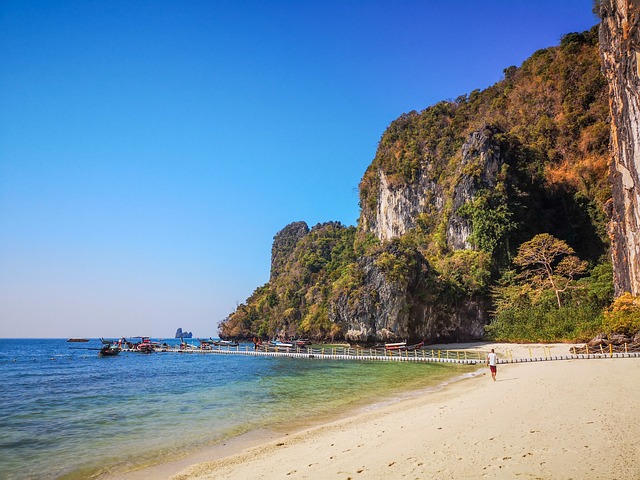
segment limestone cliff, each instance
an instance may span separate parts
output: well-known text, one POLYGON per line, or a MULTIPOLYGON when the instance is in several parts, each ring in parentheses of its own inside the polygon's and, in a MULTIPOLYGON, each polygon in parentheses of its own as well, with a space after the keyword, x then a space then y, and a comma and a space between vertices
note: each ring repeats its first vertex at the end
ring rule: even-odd
POLYGON ((460 151, 461 159, 447 184, 436 182, 431 175, 435 166, 425 161, 412 184, 394 188, 388 181, 384 171, 380 169, 377 207, 372 215, 362 214, 362 224, 383 243, 383 247, 371 254, 360 257, 356 263, 362 280, 359 288, 343 292, 331 301, 329 313, 331 321, 344 326, 346 340, 354 342, 396 341, 404 339, 455 340, 469 340, 481 338, 487 319, 487 301, 477 294, 463 298, 452 298, 440 294, 448 289, 447 280, 437 273, 419 249, 405 247, 394 241, 416 228, 420 221, 442 222, 441 228, 445 233, 447 248, 452 251, 473 249, 469 239, 473 230, 471 219, 461 214, 461 208, 475 199, 478 193, 493 189, 497 183, 502 164, 499 144, 495 139, 497 129, 486 126, 469 134, 460 151))
POLYGON ((451 250, 471 249, 472 245, 468 241, 473 231, 472 219, 460 215, 461 207, 474 201, 478 193, 494 189, 498 182, 498 178, 503 162, 500 152, 500 146, 493 136, 499 132, 494 128, 485 127, 477 131, 471 133, 461 149, 461 161, 455 176, 457 180, 453 189, 451 201, 452 206, 451 213, 447 223, 446 233, 447 243, 451 250))
POLYGON ((520 66, 506 68, 504 79, 489 88, 401 115, 383 132, 375 157, 360 180, 360 217, 357 227, 347 227, 332 221, 309 228, 303 221, 290 224, 274 236, 270 282, 260 287, 219 325, 222 337, 265 337, 302 335, 318 341, 346 340, 359 343, 401 340, 460 341, 482 338, 492 310, 492 290, 509 274, 517 247, 543 231, 567 242, 582 259, 597 267, 608 254, 607 222, 602 208, 610 198, 608 175, 609 129, 606 79, 601 75, 597 27, 589 31, 565 35, 560 45, 536 52, 520 66))
POLYGON ((437 167, 427 160, 416 171, 412 182, 399 185, 391 183, 382 166, 378 167, 377 178, 379 182, 375 209, 362 209, 361 224, 363 229, 372 233, 383 242, 399 237, 416 227, 421 219, 447 216, 445 228, 448 246, 454 250, 471 248, 468 239, 472 231, 471 221, 457 214, 460 207, 473 200, 477 192, 495 187, 502 162, 500 156, 500 147, 494 138, 497 129, 485 126, 478 130, 470 133, 460 150, 461 160, 455 171, 447 182, 438 182, 432 174, 437 167))
POLYGON ((415 341, 422 339, 432 342, 445 341, 467 341, 482 338, 487 320, 487 302, 480 296, 453 298, 445 294, 449 289, 446 280, 440 278, 424 257, 415 250, 404 247, 398 242, 391 241, 374 254, 361 257, 356 261, 361 281, 357 288, 342 291, 332 299, 329 309, 329 319, 343 328, 345 339, 351 343, 368 344, 384 341, 389 342, 406 340, 415 341))
POLYGON ((606 0, 599 3, 599 12, 602 19, 600 30, 600 47, 604 72, 609 84, 609 101, 611 112, 611 132, 613 155, 611 166, 611 175, 613 199, 610 228, 614 274, 614 282, 617 295, 627 292, 640 296, 640 113, 640 0, 606 0))

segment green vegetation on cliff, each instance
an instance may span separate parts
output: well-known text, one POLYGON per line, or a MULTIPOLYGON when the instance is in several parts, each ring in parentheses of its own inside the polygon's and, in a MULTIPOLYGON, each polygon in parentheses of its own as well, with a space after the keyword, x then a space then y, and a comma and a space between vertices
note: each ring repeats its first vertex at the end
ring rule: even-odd
MULTIPOLYGON (((511 67, 504 70, 505 79, 482 91, 476 90, 453 101, 444 101, 422 111, 405 114, 393 122, 382 136, 377 153, 360 183, 360 202, 363 218, 375 217, 381 171, 393 189, 399 189, 413 184, 420 171, 446 192, 451 190, 457 181, 461 157, 460 148, 469 134, 488 126, 495 131, 501 153, 506 162, 502 178, 495 192, 486 193, 464 212, 473 218, 477 246, 490 251, 497 239, 481 238, 484 233, 501 228, 515 217, 523 224, 511 249, 540 231, 554 232, 578 249, 574 242, 583 241, 586 229, 595 227, 600 243, 588 254, 592 258, 601 253, 607 240, 603 206, 610 197, 610 186, 607 180, 609 135, 607 90, 598 55, 597 30, 595 26, 591 31, 566 35, 559 46, 538 51, 519 68, 511 67), (572 209, 577 215, 571 217, 588 225, 561 225, 558 221, 567 217, 572 209)), ((424 218, 419 227, 426 237, 421 239, 423 243, 438 244, 439 223, 447 221, 442 214, 435 221, 424 218)), ((464 168, 472 174, 475 166, 471 163, 464 168)), ((594 240, 590 230, 588 241, 594 240)))
POLYGON ((310 231, 304 222, 295 222, 284 229, 276 236, 274 244, 283 247, 272 252, 272 273, 270 282, 259 288, 220 325, 221 336, 250 338, 256 336, 263 338, 278 336, 309 336, 318 340, 340 336, 337 327, 329 321, 327 311, 330 298, 334 290, 352 286, 345 278, 349 277, 350 267, 356 259, 354 247, 355 227, 346 227, 338 222, 330 222, 316 225, 310 231))

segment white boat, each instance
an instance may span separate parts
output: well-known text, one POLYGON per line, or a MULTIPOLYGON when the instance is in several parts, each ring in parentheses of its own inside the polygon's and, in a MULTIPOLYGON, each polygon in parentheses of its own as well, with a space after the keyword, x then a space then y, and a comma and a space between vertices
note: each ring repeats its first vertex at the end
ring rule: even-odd
POLYGON ((291 343, 289 343, 275 340, 270 342, 270 345, 275 347, 288 348, 292 348, 295 346, 291 343))

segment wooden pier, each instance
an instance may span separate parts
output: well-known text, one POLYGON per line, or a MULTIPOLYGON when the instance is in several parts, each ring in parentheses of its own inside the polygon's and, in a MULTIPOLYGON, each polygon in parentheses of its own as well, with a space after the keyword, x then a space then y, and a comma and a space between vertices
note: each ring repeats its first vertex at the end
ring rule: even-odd
MULTIPOLYGON (((393 350, 341 347, 285 347, 261 346, 256 349, 248 344, 238 346, 216 346, 209 348, 179 348, 173 347, 156 349, 156 353, 165 353, 207 355, 236 355, 278 357, 323 360, 377 361, 396 362, 429 362, 462 364, 473 365, 486 363, 487 352, 479 350, 439 350, 424 348, 413 350, 393 350)), ((640 358, 640 352, 596 352, 587 354, 553 355, 545 350, 543 356, 515 357, 508 353, 499 359, 499 364, 521 363, 547 361, 616 358, 640 358)), ((123 352, 137 352, 131 349, 124 349, 123 352)))

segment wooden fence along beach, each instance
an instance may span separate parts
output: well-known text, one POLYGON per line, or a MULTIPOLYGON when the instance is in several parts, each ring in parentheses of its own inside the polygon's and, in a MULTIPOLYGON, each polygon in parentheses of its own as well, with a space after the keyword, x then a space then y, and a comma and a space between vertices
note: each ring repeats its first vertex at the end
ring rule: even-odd
MULTIPOLYGON (((485 363, 488 351, 475 349, 464 349, 458 350, 427 348, 411 350, 389 350, 377 348, 356 348, 344 346, 312 347, 285 347, 262 345, 257 348, 247 345, 237 345, 233 346, 221 345, 204 348, 193 345, 179 347, 166 346, 155 349, 161 353, 262 356, 334 360, 429 362, 454 363, 474 365, 485 363)), ((499 364, 564 360, 581 359, 626 358, 640 358, 640 347, 625 345, 616 348, 612 345, 605 347, 574 346, 569 348, 569 353, 553 355, 549 346, 519 348, 518 355, 511 349, 505 349, 499 359, 499 364)), ((132 352, 136 351, 131 349, 123 349, 132 352)))

